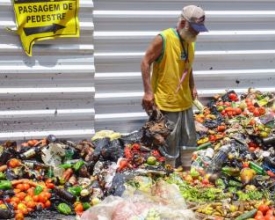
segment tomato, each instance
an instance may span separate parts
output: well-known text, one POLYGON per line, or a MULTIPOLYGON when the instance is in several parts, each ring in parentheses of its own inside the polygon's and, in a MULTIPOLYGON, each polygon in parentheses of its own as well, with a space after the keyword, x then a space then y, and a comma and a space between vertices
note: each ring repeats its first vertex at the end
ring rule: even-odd
POLYGON ((233 111, 228 111, 227 114, 227 116, 231 118, 233 115, 233 111))
POLYGON ((44 203, 47 201, 47 197, 46 199, 45 194, 44 192, 41 192, 38 196, 39 199, 38 200, 39 202, 44 203))
POLYGON ((49 208, 51 206, 51 202, 52 201, 48 200, 44 203, 45 207, 45 208, 49 208))
POLYGON ((228 96, 231 101, 237 101, 238 99, 238 97, 236 93, 230 93, 228 96))
POLYGON ((237 115, 241 114, 242 113, 242 109, 240 108, 235 108, 235 111, 237 115))
POLYGON ((24 214, 21 212, 17 213, 15 216, 15 220, 24 220, 24 214))
POLYGON ((28 201, 27 200, 26 206, 29 208, 35 208, 36 206, 36 202, 35 202, 32 200, 28 201))
POLYGON ((23 213, 24 214, 28 214, 28 210, 26 205, 25 204, 21 202, 21 203, 18 204, 17 209, 23 213))
POLYGON ((274 209, 273 208, 269 209, 266 213, 266 215, 273 215, 274 213, 274 209))
POLYGON ((33 195, 32 198, 33 196, 33 201, 38 202, 39 200, 39 199, 38 195, 33 195))
POLYGON ((13 168, 17 167, 21 165, 21 161, 19 159, 14 158, 10 159, 7 163, 8 167, 13 168))
POLYGON ((227 112, 232 112, 233 110, 233 108, 231 107, 226 107, 225 110, 227 112))
POLYGON ((77 203, 74 208, 74 210, 77 214, 81 214, 84 210, 83 205, 81 203, 77 203))
POLYGON ((16 194, 16 198, 17 196, 21 201, 24 200, 25 196, 26 198, 26 193, 24 192, 20 192, 16 194))
POLYGON ((25 190, 24 189, 23 185, 24 184, 20 183, 16 185, 15 188, 20 190, 21 191, 25 190))
POLYGON ((55 186, 55 184, 51 182, 46 182, 46 187, 49 189, 53 189, 55 186))
POLYGON ((226 130, 226 126, 222 125, 219 125, 217 128, 217 129, 218 132, 222 132, 226 130))
POLYGON ((216 141, 216 136, 214 135, 209 135, 209 141, 213 142, 216 141))
POLYGON ((14 196, 11 198, 11 202, 19 203, 21 201, 18 197, 14 196))
POLYGON ((249 152, 253 152, 257 149, 255 147, 249 147, 249 152))
POLYGON ((252 105, 250 106, 247 107, 247 108, 249 112, 253 113, 255 109, 256 108, 252 105))
POLYGON ((258 210, 262 212, 264 214, 269 210, 269 206, 265 204, 261 204, 258 208, 258 210))
POLYGON ((34 187, 32 187, 27 190, 27 194, 31 196, 34 196, 34 187))
POLYGON ((51 193, 49 192, 44 192, 44 196, 48 199, 52 198, 51 197, 51 193))
POLYGON ((248 168, 249 166, 249 162, 246 161, 242 163, 242 167, 244 168, 248 168))
POLYGON ((256 123, 255 119, 251 119, 249 122, 249 125, 255 125, 256 123))
POLYGON ((30 185, 28 183, 24 183, 22 184, 23 186, 23 190, 26 191, 30 188, 30 185))
POLYGON ((33 200, 32 196, 28 195, 24 198, 24 201, 28 202, 29 201, 33 201, 33 200))
POLYGON ((19 189, 14 188, 14 190, 13 190, 16 195, 18 193, 22 191, 19 189))
POLYGON ((260 115, 264 115, 266 112, 265 108, 263 107, 259 107, 259 111, 260 115))
POLYGON ((260 116, 260 113, 258 108, 255 108, 253 112, 253 116, 257 117, 260 116))
POLYGON ((275 216, 274 216, 271 214, 267 215, 264 215, 266 216, 262 219, 267 220, 275 220, 275 216))
POLYGON ((27 142, 30 147, 31 147, 35 146, 38 142, 38 140, 34 139, 30 139, 32 140, 28 140, 27 142))
POLYGON ((210 184, 210 183, 208 179, 205 178, 202 180, 202 184, 206 185, 210 184))
POLYGON ((254 217, 255 220, 263 220, 264 218, 264 216, 262 212, 258 210, 255 216, 254 217))

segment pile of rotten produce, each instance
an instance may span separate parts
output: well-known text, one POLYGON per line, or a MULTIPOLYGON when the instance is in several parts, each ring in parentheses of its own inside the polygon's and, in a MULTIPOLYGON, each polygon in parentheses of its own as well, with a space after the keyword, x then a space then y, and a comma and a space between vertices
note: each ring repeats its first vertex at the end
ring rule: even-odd
POLYGON ((208 219, 262 219, 266 220, 275 219, 274 207, 275 179, 275 136, 274 117, 275 113, 274 94, 261 92, 254 89, 249 89, 245 94, 238 95, 233 91, 228 91, 227 93, 213 97, 203 110, 195 114, 196 126, 198 136, 197 143, 197 150, 193 153, 192 158, 191 169, 187 172, 181 174, 183 179, 190 184, 187 186, 183 185, 184 190, 183 193, 185 198, 195 204, 193 210, 203 218, 208 219))
POLYGON ((164 117, 158 110, 154 110, 145 124, 140 130, 127 135, 122 135, 113 131, 99 131, 89 140, 76 141, 60 139, 52 135, 40 140, 30 140, 23 142, 7 141, 1 144, 0 155, 0 218, 5 219, 13 218, 17 219, 32 218, 52 219, 55 214, 59 214, 71 216, 81 219, 99 219, 126 220, 142 219, 146 220, 177 219, 185 220, 204 219, 235 219, 239 220, 248 219, 275 219, 274 209, 275 177, 275 165, 274 102, 274 95, 270 93, 264 93, 250 88, 246 93, 238 95, 233 91, 229 91, 224 94, 213 97, 201 111, 194 114, 197 133, 197 150, 193 152, 189 171, 185 171, 180 168, 175 169, 165 165, 165 158, 175 156, 167 154, 167 144, 165 140, 173 128, 173 124, 164 117))
MULTIPOLYGON (((133 178, 139 176, 163 177, 173 172, 173 168, 165 169, 164 164, 167 145, 165 140, 174 127, 158 110, 154 110, 143 127, 138 131, 125 135, 109 130, 98 131, 90 140, 82 140, 78 142, 74 140, 60 139, 52 134, 42 139, 32 139, 21 142, 11 141, 6 141, 0 144, 0 219, 9 219, 13 218, 17 220, 27 218, 51 219, 58 215, 67 215, 66 220, 71 216, 83 219, 98 219, 82 216, 86 211, 102 202, 106 197, 113 196, 120 197, 126 190, 125 182, 130 182, 130 187, 133 178)), ((115 215, 111 217, 106 219, 116 219, 115 215)), ((151 209, 149 215, 153 214, 151 209)))

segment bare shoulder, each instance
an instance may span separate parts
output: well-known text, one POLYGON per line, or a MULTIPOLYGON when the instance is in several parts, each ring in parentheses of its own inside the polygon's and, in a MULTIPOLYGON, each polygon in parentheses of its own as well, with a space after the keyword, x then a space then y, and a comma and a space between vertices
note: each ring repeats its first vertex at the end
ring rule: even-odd
POLYGON ((158 48, 162 48, 163 42, 163 38, 159 35, 157 35, 157 37, 156 35, 152 41, 150 46, 154 47, 156 49, 158 48))
POLYGON ((151 63, 152 62, 158 58, 161 54, 163 45, 163 40, 161 36, 159 35, 158 35, 154 37, 146 51, 145 55, 145 59, 151 63))

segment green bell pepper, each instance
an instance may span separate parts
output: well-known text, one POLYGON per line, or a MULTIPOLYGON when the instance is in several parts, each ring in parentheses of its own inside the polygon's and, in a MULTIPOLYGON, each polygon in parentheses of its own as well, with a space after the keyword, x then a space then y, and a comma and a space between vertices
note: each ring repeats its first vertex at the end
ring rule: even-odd
POLYGON ((68 215, 72 214, 72 208, 71 210, 70 206, 65 203, 61 203, 57 206, 57 210, 62 214, 68 215))
POLYGON ((73 167, 74 170, 77 171, 84 165, 84 161, 82 160, 80 160, 74 164, 73 167))
POLYGON ((79 196, 82 190, 82 187, 80 186, 72 186, 74 187, 70 187, 66 190, 75 196, 79 196))
POLYGON ((11 181, 5 180, 0 180, 0 190, 5 190, 12 189, 12 185, 11 181))
POLYGON ((6 178, 6 177, 5 173, 1 172, 0 173, 0 180, 5 180, 6 178))

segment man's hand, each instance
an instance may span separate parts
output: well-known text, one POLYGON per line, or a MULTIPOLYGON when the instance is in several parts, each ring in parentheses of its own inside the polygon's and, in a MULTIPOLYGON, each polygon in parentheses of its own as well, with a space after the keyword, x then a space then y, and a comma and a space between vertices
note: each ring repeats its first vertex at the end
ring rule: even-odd
POLYGON ((195 86, 191 91, 193 100, 196 100, 194 99, 198 98, 197 88, 196 90, 195 86))
POLYGON ((150 115, 150 114, 155 107, 154 99, 154 95, 152 94, 147 94, 145 93, 142 100, 142 106, 144 110, 145 110, 148 115, 150 115))

